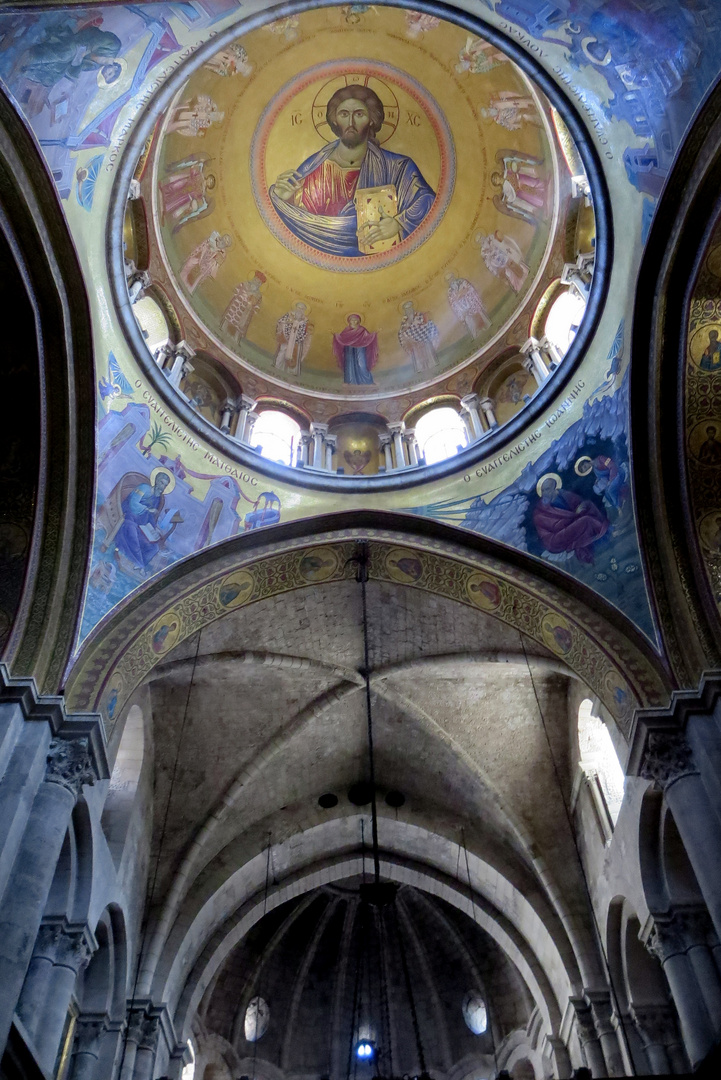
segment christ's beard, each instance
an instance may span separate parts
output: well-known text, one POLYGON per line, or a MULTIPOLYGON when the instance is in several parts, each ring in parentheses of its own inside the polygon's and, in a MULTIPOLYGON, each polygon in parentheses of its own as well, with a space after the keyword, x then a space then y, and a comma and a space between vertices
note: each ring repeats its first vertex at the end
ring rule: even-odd
POLYGON ((348 129, 341 135, 341 142, 348 148, 356 148, 361 142, 365 141, 365 137, 362 137, 356 129, 348 129))

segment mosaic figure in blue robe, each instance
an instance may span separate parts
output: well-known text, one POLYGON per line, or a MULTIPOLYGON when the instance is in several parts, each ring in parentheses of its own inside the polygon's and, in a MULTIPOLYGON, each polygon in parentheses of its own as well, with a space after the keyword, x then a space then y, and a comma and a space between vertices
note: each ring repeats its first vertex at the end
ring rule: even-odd
POLYGON ((115 536, 116 548, 129 559, 136 568, 146 571, 158 551, 161 536, 157 527, 157 523, 165 503, 165 497, 163 493, 170 482, 170 476, 165 472, 159 471, 152 486, 148 483, 140 484, 130 492, 122 502, 123 522, 115 536))
POLYGON ((295 170, 281 173, 269 190, 270 199, 281 220, 302 241, 328 255, 355 257, 369 253, 368 248, 380 241, 403 241, 421 224, 433 205, 435 194, 412 158, 384 150, 375 139, 385 121, 385 110, 380 98, 371 88, 360 85, 348 85, 337 90, 328 101, 326 117, 329 126, 338 138, 308 158, 295 170), (356 192, 391 187, 395 189, 398 210, 393 214, 381 213, 380 220, 363 224, 360 238, 355 200, 356 192))

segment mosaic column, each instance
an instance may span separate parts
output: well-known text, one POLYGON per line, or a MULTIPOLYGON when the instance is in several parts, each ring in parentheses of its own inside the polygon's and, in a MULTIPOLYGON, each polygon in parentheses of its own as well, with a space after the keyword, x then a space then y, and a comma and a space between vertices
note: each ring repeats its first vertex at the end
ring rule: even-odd
POLYGON ((298 447, 297 462, 297 467, 307 467, 309 463, 310 446, 311 446, 312 439, 311 435, 307 433, 303 433, 300 438, 298 447))
POLYGON ((588 1067, 591 1071, 593 1077, 603 1077, 607 1075, 607 1068, 598 1034, 590 1007, 584 998, 571 998, 570 1000, 574 1008, 579 1041, 588 1067))
POLYGON ((413 429, 406 429, 403 435, 410 467, 419 465, 419 450, 415 430, 413 429))
POLYGON ((234 436, 235 439, 240 442, 247 442, 247 436, 248 416, 255 409, 257 402, 253 399, 242 393, 240 399, 238 406, 238 419, 234 436))
POLYGON ((561 362, 563 358, 560 352, 554 343, 545 335, 539 340, 539 345, 541 349, 550 359, 552 368, 557 367, 561 362))
POLYGON ((102 1042, 107 1030, 106 1022, 107 1018, 97 1019, 88 1019, 80 1018, 77 1023, 73 1053, 69 1074, 70 1080, 98 1080, 97 1068, 102 1042))
POLYGON ((221 416, 220 431, 228 435, 230 431, 230 422, 237 409, 235 401, 228 399, 224 402, 221 416))
POLYGON ((145 1016, 143 1023, 135 1057, 135 1066, 132 1080, 153 1080, 153 1072, 160 1028, 160 1018, 156 1016, 145 1016))
POLYGON ((719 839, 719 822, 694 759, 691 747, 682 733, 677 730, 648 732, 639 771, 643 778, 654 781, 661 789, 672 814, 700 887, 717 935, 721 938, 721 843, 719 839))
POLYGON ((379 434, 379 444, 384 456, 385 469, 387 473, 393 472, 392 452, 391 448, 392 438, 389 433, 379 434))
POLYGON ((333 435, 326 435, 325 440, 325 446, 326 462, 325 466, 327 471, 332 472, 333 470, 333 455, 335 454, 337 447, 337 436, 333 435))
POLYGON ((590 1006, 593 1019, 605 1060, 608 1076, 623 1076, 627 1074, 620 1048, 617 1030, 613 1022, 610 995, 607 991, 588 991, 584 994, 590 1006))
POLYGON ((185 341, 181 341, 175 345, 174 354, 174 360, 168 377, 171 384, 178 388, 183 378, 190 374, 194 369, 190 362, 195 356, 195 352, 189 344, 185 341))
POLYGON ((175 355, 173 347, 169 344, 159 346, 155 351, 154 358, 158 366, 163 371, 169 363, 173 360, 175 355))
POLYGON ((524 368, 532 374, 539 387, 545 382, 549 375, 549 371, 540 349, 540 344, 538 340, 532 337, 521 347, 521 352, 526 358, 523 364, 524 368))
POLYGON ((5 1044, 14 1012, 31 958, 56 867, 72 812, 84 784, 93 784, 98 777, 90 754, 88 736, 71 739, 54 738, 49 745, 44 781, 40 785, 31 807, 10 877, 0 905, 0 1046, 5 1044))
POLYGON ((407 464, 405 454, 403 437, 405 430, 405 425, 403 421, 388 424, 388 430, 391 435, 394 455, 394 463, 397 470, 405 468, 407 464))
POLYGON ((587 302, 590 294, 590 276, 587 265, 581 267, 576 263, 568 263, 564 265, 561 277, 561 283, 570 287, 583 301, 587 302))
POLYGON ((495 414, 493 400, 489 397, 480 399, 480 406, 489 429, 497 428, 498 424, 495 414))
POLYGON ((715 1045, 713 1025, 704 1002, 701 998, 699 983, 690 960, 686 954, 688 943, 684 925, 675 916, 668 919, 656 919, 650 936, 646 944, 650 952, 659 959, 665 972, 680 1021, 684 1042, 693 1069, 715 1045))
POLYGON ((324 441, 328 431, 328 425, 321 423, 311 423, 310 428, 310 433, 313 441, 312 462, 312 467, 320 470, 324 470, 324 441))
POLYGON ((97 944, 88 929, 84 927, 82 929, 64 928, 56 943, 53 968, 50 974, 48 989, 40 1021, 36 1028, 35 1043, 41 1065, 52 1075, 71 999, 79 972, 86 966, 97 944))
POLYGON ((461 416, 465 424, 470 442, 474 442, 484 434, 484 429, 480 414, 480 399, 478 395, 474 393, 464 396, 461 400, 461 416))

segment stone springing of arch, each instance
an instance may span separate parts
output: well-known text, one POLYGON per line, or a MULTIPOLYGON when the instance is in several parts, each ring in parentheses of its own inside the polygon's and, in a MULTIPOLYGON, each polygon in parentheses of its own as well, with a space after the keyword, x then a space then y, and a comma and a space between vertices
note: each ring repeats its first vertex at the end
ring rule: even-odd
POLYGON ((458 412, 450 406, 446 405, 431 409, 423 414, 415 425, 415 430, 420 452, 426 464, 430 465, 452 456, 468 444, 468 435, 464 424, 458 412))

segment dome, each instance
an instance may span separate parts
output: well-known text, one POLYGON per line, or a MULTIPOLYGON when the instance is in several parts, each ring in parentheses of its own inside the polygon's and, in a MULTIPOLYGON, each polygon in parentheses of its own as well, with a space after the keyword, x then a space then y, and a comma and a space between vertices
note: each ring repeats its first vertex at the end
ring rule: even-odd
MULTIPOLYGON (((373 426, 396 423, 433 402, 447 399, 458 414, 465 395, 479 393, 489 406, 464 419, 471 443, 525 406, 545 379, 561 363, 585 311, 593 273, 596 225, 584 166, 565 122, 536 83, 499 47, 448 20, 384 6, 357 12, 345 5, 310 10, 250 30, 198 62, 161 117, 135 173, 147 212, 150 281, 157 285, 188 342, 241 386, 249 401, 268 400, 306 422, 340 424, 337 460, 331 471, 353 471, 357 454, 371 454, 363 474, 400 467, 384 461, 373 426), (543 336, 544 311, 566 297, 573 308, 574 332, 543 336), (516 395, 507 409, 505 382, 496 403, 489 389, 501 366, 516 395)), ((218 407, 215 425, 233 435, 234 398, 226 415, 218 407)), ((425 464, 421 455, 409 450, 408 465, 425 464)), ((237 440, 255 448, 248 426, 237 440)), ((189 382, 169 381, 188 398, 189 382)), ((332 456, 314 464, 328 469, 332 456)))
POLYGON ((400 886, 393 905, 379 908, 360 901, 357 878, 325 886, 287 902, 261 919, 229 956, 207 995, 204 1013, 206 1029, 230 1041, 241 1060, 254 1062, 256 1076, 292 1075, 333 1076, 345 1073, 351 1053, 355 1075, 416 1075, 421 1071, 413 1019, 414 1008, 426 1066, 446 1075, 484 1075, 483 1067, 492 1063, 493 1041, 528 1023, 532 1008, 523 1005, 528 993, 510 961, 472 919, 443 900, 409 885, 400 886), (489 1026, 467 1023, 470 997, 478 1021, 478 1002, 489 1001, 489 1026), (255 1042, 255 1002, 263 998, 265 1023, 262 1036, 255 1042), (404 960, 408 967, 408 982, 403 971, 404 960), (485 993, 476 989, 482 981, 485 993))

